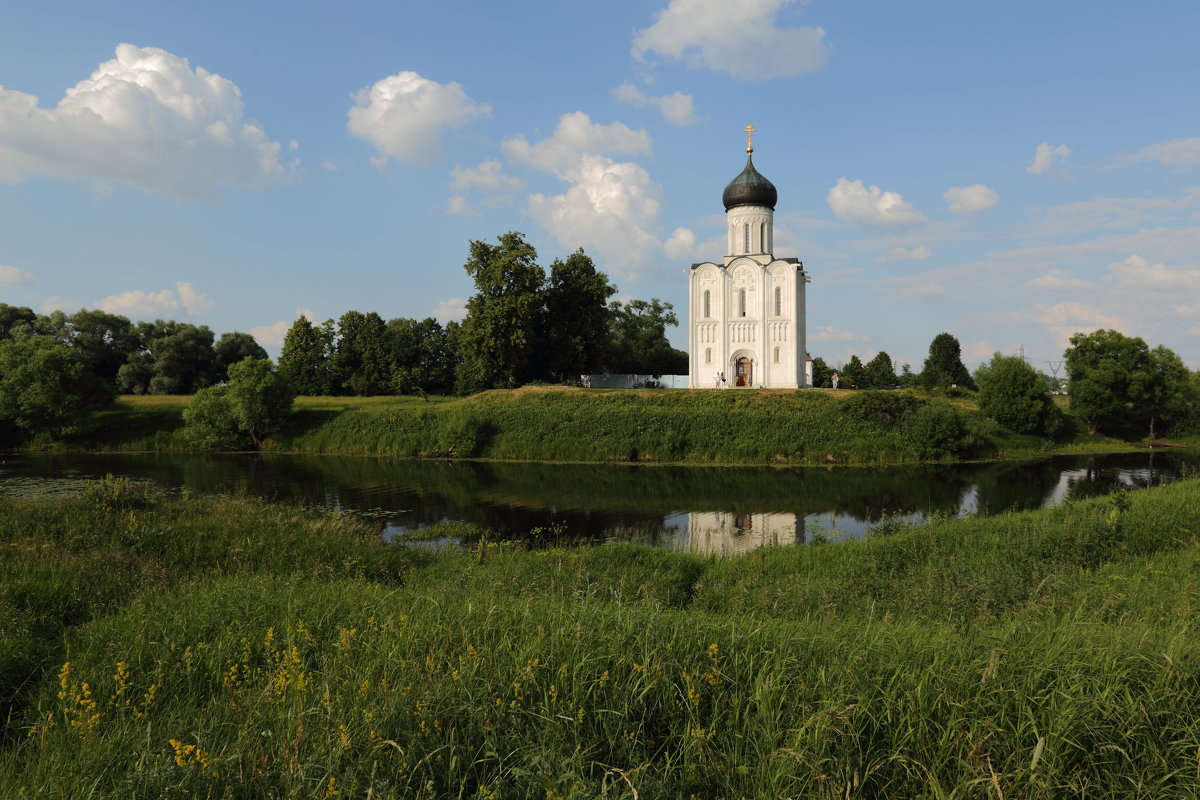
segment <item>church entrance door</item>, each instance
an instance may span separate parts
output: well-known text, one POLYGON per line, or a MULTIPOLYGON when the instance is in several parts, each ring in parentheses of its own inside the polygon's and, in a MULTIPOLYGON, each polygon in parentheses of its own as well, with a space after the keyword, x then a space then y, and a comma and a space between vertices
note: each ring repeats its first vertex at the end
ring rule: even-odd
POLYGON ((735 364, 735 385, 739 387, 753 386, 753 365, 751 359, 747 357, 739 357, 735 364))

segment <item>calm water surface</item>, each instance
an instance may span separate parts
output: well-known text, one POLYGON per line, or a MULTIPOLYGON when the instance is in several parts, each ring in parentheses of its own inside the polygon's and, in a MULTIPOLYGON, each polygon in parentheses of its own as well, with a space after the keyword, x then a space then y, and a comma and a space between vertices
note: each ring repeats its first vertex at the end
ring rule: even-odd
POLYGON ((380 519, 385 537, 447 521, 471 522, 518 537, 534 529, 553 529, 571 538, 597 540, 625 539, 698 552, 735 553, 766 544, 804 543, 818 536, 833 539, 863 536, 871 525, 886 517, 918 520, 932 513, 958 515, 1036 508, 1128 487, 1151 486, 1200 469, 1200 451, 1149 451, 1101 456, 1058 456, 1035 461, 936 466, 803 468, 642 466, 442 461, 332 456, 209 456, 190 454, 103 455, 6 455, 0 465, 0 487, 14 489, 30 479, 71 480, 114 474, 190 491, 246 494, 322 508, 355 511, 380 519))

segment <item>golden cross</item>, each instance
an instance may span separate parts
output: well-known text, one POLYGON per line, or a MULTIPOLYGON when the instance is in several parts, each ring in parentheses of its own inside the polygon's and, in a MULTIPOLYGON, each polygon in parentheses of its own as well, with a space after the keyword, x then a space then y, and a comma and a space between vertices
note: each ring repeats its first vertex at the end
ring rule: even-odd
POLYGON ((753 153, 752 139, 752 135, 757 130, 752 124, 743 129, 747 134, 747 153, 753 153))

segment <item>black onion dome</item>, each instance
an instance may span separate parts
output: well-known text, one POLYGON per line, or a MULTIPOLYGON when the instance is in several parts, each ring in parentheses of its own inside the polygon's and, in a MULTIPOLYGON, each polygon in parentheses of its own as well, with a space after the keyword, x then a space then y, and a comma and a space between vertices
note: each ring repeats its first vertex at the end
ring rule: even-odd
POLYGON ((757 171, 752 162, 752 156, 748 156, 747 163, 743 171, 728 184, 723 193, 722 199, 726 211, 734 207, 748 205, 765 206, 774 210, 777 202, 777 191, 774 185, 757 171))

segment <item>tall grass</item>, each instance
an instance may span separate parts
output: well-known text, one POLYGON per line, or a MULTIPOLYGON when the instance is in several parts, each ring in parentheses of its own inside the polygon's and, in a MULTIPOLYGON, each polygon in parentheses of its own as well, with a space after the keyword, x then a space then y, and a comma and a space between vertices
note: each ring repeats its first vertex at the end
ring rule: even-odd
POLYGON ((481 541, 471 552, 436 554, 387 546, 366 523, 239 499, 165 496, 123 481, 107 481, 75 502, 0 501, 0 675, 9 707, 0 753, 0 788, 13 797, 472 797, 476 798, 689 797, 1190 797, 1200 794, 1200 641, 1194 623, 1200 602, 1200 482, 1192 481, 1040 511, 903 528, 886 524, 868 541, 763 550, 725 561, 626 545, 529 551, 481 541))
MULTIPOLYGON (((463 398, 374 397, 300 397, 290 424, 270 438, 267 449, 283 452, 374 454, 447 458, 483 458, 564 461, 608 461, 743 464, 885 464, 1066 451, 1118 450, 1129 445, 1102 437, 1079 437, 1067 443, 1010 433, 982 415, 970 403, 906 391, 857 392, 753 390, 729 391, 581 390, 557 387, 529 387, 512 391, 491 391, 463 398)), ((60 447, 95 450, 160 451, 192 449, 181 427, 186 397, 123 397, 114 409, 98 416, 90 428, 73 433, 60 447)))

